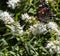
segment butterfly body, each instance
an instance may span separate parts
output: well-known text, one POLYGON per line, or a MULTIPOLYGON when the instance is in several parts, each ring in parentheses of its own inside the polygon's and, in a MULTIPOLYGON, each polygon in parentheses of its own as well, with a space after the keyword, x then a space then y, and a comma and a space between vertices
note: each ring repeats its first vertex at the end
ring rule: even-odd
POLYGON ((45 10, 46 12, 46 7, 41 9, 37 12, 40 14, 44 14, 45 10))

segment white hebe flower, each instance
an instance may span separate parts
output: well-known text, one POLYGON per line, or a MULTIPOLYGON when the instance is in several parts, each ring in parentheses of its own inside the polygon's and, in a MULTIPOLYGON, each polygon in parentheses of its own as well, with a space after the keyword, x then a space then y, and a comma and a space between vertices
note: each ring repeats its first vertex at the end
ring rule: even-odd
POLYGON ((58 27, 56 23, 54 22, 50 22, 47 24, 48 28, 55 29, 58 27))
POLYGON ((8 7, 12 7, 12 9, 16 9, 15 8, 20 0, 8 0, 7 5, 8 3, 8 7))
POLYGON ((11 26, 11 32, 14 34, 19 34, 23 35, 23 29, 18 22, 16 23, 15 24, 11 26))
POLYGON ((46 47, 47 48, 49 48, 55 44, 53 42, 49 42, 46 47))
POLYGON ((60 36, 60 29, 58 32, 58 36, 60 36))
POLYGON ((32 23, 32 22, 36 20, 37 19, 33 16, 29 16, 28 13, 23 13, 25 14, 21 14, 21 19, 25 21, 26 22, 32 23))
POLYGON ((37 25, 37 30, 38 28, 39 33, 45 33, 47 31, 46 27, 47 26, 42 23, 41 23, 37 25))
POLYGON ((52 54, 56 53, 59 54, 60 54, 60 41, 56 40, 52 42, 51 40, 47 45, 46 48, 50 50, 48 51, 52 54))
POLYGON ((1 13, 0 16, 1 18, 0 19, 4 21, 5 24, 9 24, 14 22, 13 17, 12 19, 11 15, 8 15, 10 14, 6 11, 5 11, 1 13))
POLYGON ((35 35, 37 34, 37 30, 34 26, 30 26, 30 29, 29 30, 33 33, 31 34, 35 35))
POLYGON ((28 14, 26 13, 25 13, 21 15, 22 19, 23 20, 28 21, 30 18, 28 14))
POLYGON ((48 0, 45 1, 48 3, 48 0))
POLYGON ((47 26, 42 23, 38 24, 36 24, 30 27, 30 31, 31 31, 33 35, 42 34, 43 32, 43 34, 47 31, 46 27, 47 26))
POLYGON ((56 52, 59 54, 60 54, 60 46, 57 46, 56 52))
POLYGON ((59 32, 57 24, 54 22, 50 22, 47 24, 47 28, 50 30, 48 31, 52 33, 57 32, 58 33, 59 32))

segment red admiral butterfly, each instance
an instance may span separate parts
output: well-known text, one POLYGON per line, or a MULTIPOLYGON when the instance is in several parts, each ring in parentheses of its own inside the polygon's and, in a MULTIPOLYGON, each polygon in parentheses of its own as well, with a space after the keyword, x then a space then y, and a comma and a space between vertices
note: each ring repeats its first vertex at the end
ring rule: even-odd
POLYGON ((45 22, 53 17, 53 13, 50 8, 48 4, 48 2, 47 4, 44 0, 43 3, 40 5, 39 6, 38 13, 37 11, 38 19, 39 21, 44 22, 45 22))

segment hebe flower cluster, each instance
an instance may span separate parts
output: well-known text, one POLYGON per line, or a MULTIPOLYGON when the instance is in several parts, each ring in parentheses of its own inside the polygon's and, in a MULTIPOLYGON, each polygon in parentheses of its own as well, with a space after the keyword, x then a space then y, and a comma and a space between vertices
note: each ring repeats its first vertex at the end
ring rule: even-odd
POLYGON ((59 32, 57 24, 54 22, 50 22, 47 24, 41 23, 33 25, 34 26, 30 26, 30 28, 31 32, 35 35, 43 33, 41 34, 44 34, 46 32, 50 32, 52 34, 58 33, 56 34, 60 33, 59 32), (33 30, 32 31, 32 29, 33 29, 33 30))
POLYGON ((15 9, 15 7, 19 4, 17 3, 21 1, 19 0, 8 0, 7 5, 8 3, 8 7, 12 7, 10 8, 15 9))
POLYGON ((46 47, 48 49, 49 49, 50 54, 54 54, 55 53, 60 54, 60 41, 56 40, 54 41, 49 41, 46 47))
POLYGON ((11 33, 14 34, 19 34, 23 35, 23 29, 18 22, 15 22, 13 18, 11 16, 7 11, 5 11, 0 14, 0 19, 4 21, 5 25, 11 29, 11 33))
POLYGON ((14 22, 14 20, 11 16, 7 11, 5 11, 0 14, 0 19, 3 20, 5 24, 10 24, 14 22))

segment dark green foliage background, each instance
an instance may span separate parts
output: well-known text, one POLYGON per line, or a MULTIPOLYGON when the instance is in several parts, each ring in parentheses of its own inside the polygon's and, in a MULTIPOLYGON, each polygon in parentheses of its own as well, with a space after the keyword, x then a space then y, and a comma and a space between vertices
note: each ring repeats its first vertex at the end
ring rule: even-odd
MULTIPOLYGON (((44 48, 46 45, 47 44, 45 44, 47 40, 50 40, 52 36, 51 37, 50 33, 46 33, 45 35, 41 35, 33 36, 32 33, 29 37, 27 34, 24 34, 24 36, 19 36, 21 35, 15 36, 13 36, 10 32, 8 28, 6 27, 2 21, 0 21, 0 56, 51 56, 49 52, 44 48), (34 41, 37 41, 37 44, 34 44, 34 41)), ((21 17, 21 14, 26 12, 29 13, 29 14, 37 17, 37 14, 36 16, 39 3, 39 0, 23 0, 25 1, 21 0, 23 1, 18 4, 21 4, 17 7, 15 7, 17 8, 13 10, 12 8, 8 8, 6 2, 8 0, 0 0, 0 10, 6 11, 6 10, 10 12, 10 13, 14 13, 14 17, 15 19, 13 20, 17 21, 21 21, 19 17, 20 15, 21 17)), ((54 17, 52 21, 58 22, 57 23, 60 27, 60 0, 56 0, 58 1, 53 3, 50 1, 49 0, 49 5, 54 13, 55 16, 54 17), (56 19, 57 18, 59 19, 56 19)), ((52 56, 57 56, 55 54, 52 56)), ((21 25, 25 25, 23 24, 25 23, 21 24, 21 25)))

